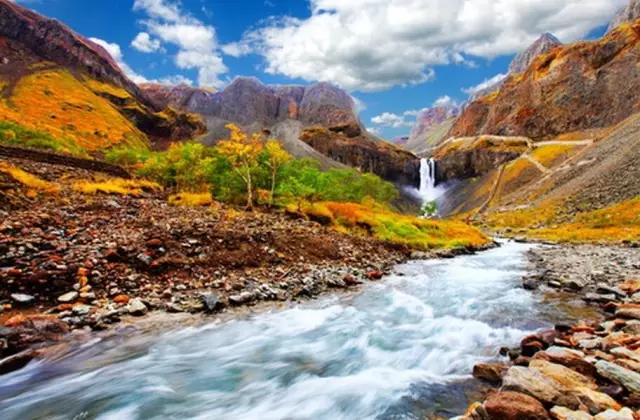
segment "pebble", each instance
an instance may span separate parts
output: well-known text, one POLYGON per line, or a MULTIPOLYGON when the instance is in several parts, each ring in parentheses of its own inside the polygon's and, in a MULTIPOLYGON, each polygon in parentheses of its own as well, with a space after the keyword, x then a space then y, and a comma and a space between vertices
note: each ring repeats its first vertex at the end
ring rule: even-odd
POLYGON ((26 294, 14 293, 15 294, 11 294, 11 298, 16 302, 20 304, 29 304, 34 302, 36 298, 34 296, 26 294))
POLYGON ((130 300, 127 306, 128 313, 134 316, 141 316, 145 315, 148 311, 148 309, 144 302, 139 298, 135 298, 130 300))
POLYGON ((73 292, 69 292, 65 294, 58 297, 58 301, 61 303, 71 303, 77 300, 79 296, 78 292, 74 291, 73 292))

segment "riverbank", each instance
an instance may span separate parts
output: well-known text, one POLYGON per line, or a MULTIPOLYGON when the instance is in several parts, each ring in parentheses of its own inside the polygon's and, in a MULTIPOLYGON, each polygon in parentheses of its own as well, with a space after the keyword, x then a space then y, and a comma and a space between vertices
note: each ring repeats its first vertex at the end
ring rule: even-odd
POLYGON ((528 256, 536 272, 523 278, 523 287, 536 293, 568 293, 601 310, 602 315, 595 320, 584 320, 574 324, 559 324, 554 328, 524 338, 517 348, 505 348, 502 352, 511 362, 477 365, 474 369, 474 376, 499 387, 498 391, 490 393, 485 403, 474 403, 460 420, 508 420, 536 419, 579 420, 632 420, 640 418, 640 320, 640 248, 579 245, 575 246, 537 246, 529 251, 528 256))

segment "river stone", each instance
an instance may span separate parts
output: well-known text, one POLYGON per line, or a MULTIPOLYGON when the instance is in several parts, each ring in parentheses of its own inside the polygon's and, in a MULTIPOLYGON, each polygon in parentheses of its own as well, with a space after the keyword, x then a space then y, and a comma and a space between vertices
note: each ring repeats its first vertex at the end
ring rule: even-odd
POLYGON ((622 329, 622 332, 629 335, 640 335, 640 321, 636 320, 629 320, 622 329))
POLYGON ((502 380, 502 378, 508 370, 508 366, 502 363, 494 363, 490 364, 479 364, 474 366, 473 370, 473 374, 474 378, 484 380, 491 383, 500 383, 502 380))
POLYGON ((600 375, 612 381, 621 385, 633 393, 640 393, 640 374, 637 373, 613 363, 601 360, 596 363, 596 369, 600 375))
POLYGON ((609 353, 613 354, 613 355, 633 360, 633 361, 638 362, 640 363, 640 354, 630 350, 625 347, 619 347, 612 349, 609 353))
POLYGON ((91 311, 92 307, 88 305, 78 305, 73 307, 72 311, 75 315, 79 316, 83 316, 88 314, 91 311))
POLYGON ((590 414, 580 411, 572 411, 565 407, 556 406, 551 409, 551 413, 554 419, 559 420, 593 420, 593 418, 590 414))
POLYGON ((145 315, 148 311, 147 307, 142 300, 138 298, 133 298, 135 299, 131 299, 127 307, 129 314, 133 315, 134 316, 141 316, 145 315))
POLYGON ((206 293, 201 295, 201 299, 207 312, 213 313, 214 312, 218 312, 226 308, 226 304, 220 298, 217 294, 213 293, 206 293))
POLYGON ((528 395, 520 393, 507 391, 495 393, 489 396, 484 404, 484 408, 488 417, 493 420, 548 420, 549 416, 543 405, 537 400, 528 395))
POLYGON ((567 349, 563 349, 556 347, 552 347, 543 352, 539 352, 534 356, 534 360, 545 360, 549 362, 565 366, 574 370, 575 371, 588 377, 595 377, 597 373, 595 366, 582 358, 584 353, 582 357, 576 354, 574 350, 567 349))
POLYGON ((586 387, 581 388, 577 388, 572 391, 588 409, 592 414, 596 414, 608 409, 620 410, 621 405, 608 395, 586 387))
POLYGON ((536 370, 542 374, 555 380, 564 386, 569 389, 574 389, 582 387, 590 388, 595 390, 597 387, 591 379, 573 370, 559 364, 551 363, 544 360, 532 360, 529 366, 532 369, 536 370))
POLYGON ((616 316, 621 318, 634 319, 640 319, 640 308, 625 307, 621 307, 616 310, 616 316))
POLYGON ((32 303, 35 299, 35 297, 31 295, 18 293, 13 293, 15 294, 11 294, 11 298, 16 302, 20 304, 28 304, 32 303))
POLYGON ((72 291, 58 297, 58 301, 61 303, 71 303, 77 300, 79 296, 78 292, 72 291))
POLYGON ((523 393, 531 396, 547 404, 564 406, 575 410, 581 405, 576 397, 570 393, 570 391, 560 383, 555 380, 544 375, 536 370, 523 367, 515 366, 510 368, 503 380, 502 391, 513 391, 523 393))
POLYGON ((608 410, 595 416, 595 420, 634 420, 633 411, 626 407, 619 411, 612 410, 608 410))

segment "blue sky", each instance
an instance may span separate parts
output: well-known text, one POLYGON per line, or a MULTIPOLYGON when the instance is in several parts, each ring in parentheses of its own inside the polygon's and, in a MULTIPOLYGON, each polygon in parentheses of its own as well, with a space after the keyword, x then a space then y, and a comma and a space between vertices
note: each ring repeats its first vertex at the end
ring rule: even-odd
POLYGON ((187 80, 195 85, 209 85, 221 88, 235 77, 243 75, 256 76, 265 83, 286 84, 306 84, 320 80, 332 82, 346 89, 363 104, 361 120, 387 138, 409 133, 416 110, 428 107, 442 97, 459 103, 467 98, 465 90, 506 71, 515 53, 523 50, 543 32, 550 31, 564 42, 601 36, 613 14, 623 6, 626 0, 444 0, 77 0, 18 0, 21 4, 61 21, 83 35, 97 40, 109 50, 133 79, 165 82, 187 80), (386 113, 393 118, 383 118, 373 119, 386 113))

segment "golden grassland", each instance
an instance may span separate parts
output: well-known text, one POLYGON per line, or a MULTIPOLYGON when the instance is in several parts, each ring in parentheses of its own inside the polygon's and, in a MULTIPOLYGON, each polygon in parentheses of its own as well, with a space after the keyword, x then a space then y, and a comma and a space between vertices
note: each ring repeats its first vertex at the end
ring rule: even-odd
POLYGON ((131 96, 125 89, 105 83, 96 80, 85 76, 85 82, 88 88, 92 90, 95 93, 100 94, 104 94, 125 100, 131 98, 131 96))
MULTIPOLYGON (((351 203, 321 202, 310 204, 304 204, 300 209, 302 213, 313 219, 329 224, 337 230, 346 233, 373 237, 380 240, 407 246, 416 249, 424 250, 439 249, 450 249, 468 247, 479 247, 489 243, 490 239, 478 229, 459 221, 423 220, 410 216, 398 214, 382 208, 351 203)), ((295 205, 289 205, 287 210, 294 213, 298 210, 295 205)))
POLYGON ((208 206, 213 204, 213 198, 211 193, 196 193, 183 192, 169 196, 168 203, 173 206, 200 207, 208 206))
POLYGON ((143 180, 129 180, 118 178, 106 178, 101 180, 81 180, 73 183, 73 189, 78 192, 89 195, 102 194, 106 194, 140 196, 145 191, 154 191, 163 189, 160 185, 154 182, 143 180))
POLYGON ((436 151, 434 158, 439 159, 453 152, 465 152, 477 150, 486 150, 494 152, 507 152, 511 151, 520 153, 524 153, 528 148, 529 144, 526 140, 518 138, 509 138, 493 139, 489 137, 481 136, 474 139, 461 140, 449 142, 443 147, 436 151))
POLYGON ((579 148, 579 146, 569 145, 546 145, 535 149, 529 154, 531 157, 547 168, 551 168, 563 162, 573 155, 579 148))
POLYGON ((57 194, 60 192, 60 188, 56 185, 50 182, 43 180, 36 176, 20 169, 14 166, 9 165, 4 162, 0 162, 0 172, 6 173, 16 181, 33 191, 48 194, 57 194))
MULTIPOLYGON (((65 70, 44 70, 24 77, 17 82, 11 97, 0 101, 0 119, 16 122, 29 129, 39 130, 51 134, 54 138, 72 141, 77 146, 89 151, 107 148, 117 144, 126 143, 132 146, 144 147, 148 146, 148 139, 106 99, 95 94, 91 88, 82 83, 69 72, 65 70)), ((112 93, 121 94, 117 88, 97 82, 90 84, 95 89, 108 90, 112 93)))

